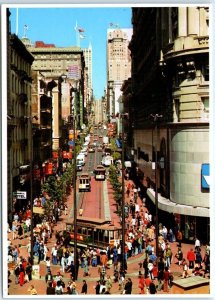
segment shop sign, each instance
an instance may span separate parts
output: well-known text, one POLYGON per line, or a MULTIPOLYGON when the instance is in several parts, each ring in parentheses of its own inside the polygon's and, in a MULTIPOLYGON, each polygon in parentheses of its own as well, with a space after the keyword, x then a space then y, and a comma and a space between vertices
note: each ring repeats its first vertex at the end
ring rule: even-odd
POLYGON ((16 198, 19 199, 27 199, 27 192, 25 191, 17 191, 16 194, 16 198))
POLYGON ((209 170, 210 165, 208 164, 202 164, 201 173, 201 187, 204 189, 209 189, 210 187, 210 168, 209 170))

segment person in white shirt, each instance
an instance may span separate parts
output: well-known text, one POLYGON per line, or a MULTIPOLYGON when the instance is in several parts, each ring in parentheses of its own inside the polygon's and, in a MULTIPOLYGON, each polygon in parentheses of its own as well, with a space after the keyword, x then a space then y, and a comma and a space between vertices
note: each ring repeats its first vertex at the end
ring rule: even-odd
POLYGON ((200 241, 196 236, 195 241, 195 250, 199 250, 200 246, 201 246, 200 241))
POLYGON ((25 223, 27 227, 27 232, 31 231, 30 230, 31 223, 31 219, 29 218, 27 218, 25 222, 25 223))
POLYGON ((45 262, 47 257, 48 251, 48 249, 45 243, 44 245, 44 260, 45 262))

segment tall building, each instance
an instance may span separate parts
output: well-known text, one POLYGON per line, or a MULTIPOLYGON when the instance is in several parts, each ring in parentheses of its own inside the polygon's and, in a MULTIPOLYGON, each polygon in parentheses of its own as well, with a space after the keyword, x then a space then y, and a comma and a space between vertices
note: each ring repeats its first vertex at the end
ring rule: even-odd
POLYGON ((203 241, 209 241, 210 215, 210 206, 209 197, 210 193, 209 174, 209 43, 209 7, 195 6, 184 7, 132 8, 133 35, 129 46, 132 59, 132 78, 129 93, 124 94, 124 100, 131 105, 129 114, 134 121, 132 129, 133 139, 128 139, 133 142, 131 146, 138 169, 140 182, 145 188, 151 210, 155 209, 156 201, 159 209, 159 222, 164 222, 168 227, 179 228, 183 231, 183 235, 186 240, 193 240, 196 235, 203 241), (158 195, 156 200, 156 186, 158 190, 158 195))
POLYGON ((53 150, 59 149, 62 145, 62 140, 64 124, 68 121, 68 117, 75 112, 79 117, 78 123, 81 128, 84 118, 84 110, 85 92, 84 87, 85 69, 85 65, 83 51, 78 47, 56 47, 52 44, 46 44, 41 41, 37 41, 34 46, 28 48, 34 57, 34 62, 32 66, 32 70, 41 72, 45 78, 46 84, 53 85, 50 96, 52 97, 52 116, 53 120, 52 125, 52 130, 53 150), (74 101, 76 98, 76 104, 74 101))
POLYGON ((108 29, 107 34, 107 79, 108 111, 108 115, 115 115, 119 110, 119 101, 121 94, 121 88, 123 81, 128 79, 131 74, 131 65, 130 50, 128 49, 128 45, 131 38, 132 30, 130 29, 120 29, 108 29))
POLYGON ((11 34, 10 29, 9 22, 10 13, 7 9, 7 49, 8 53, 7 58, 7 110, 7 170, 7 178, 8 206, 9 210, 19 210, 26 206, 31 199, 30 190, 31 167, 33 150, 31 141, 32 131, 32 123, 36 120, 31 117, 32 98, 31 97, 31 85, 32 81, 31 72, 31 67, 34 60, 32 54, 28 51, 23 43, 15 34, 11 34))
POLYGON ((93 87, 92 68, 92 57, 93 53, 92 51, 92 47, 91 42, 89 46, 89 47, 83 49, 85 64, 86 74, 85 87, 85 100, 84 107, 86 108, 87 114, 88 116, 90 112, 93 99, 93 87))

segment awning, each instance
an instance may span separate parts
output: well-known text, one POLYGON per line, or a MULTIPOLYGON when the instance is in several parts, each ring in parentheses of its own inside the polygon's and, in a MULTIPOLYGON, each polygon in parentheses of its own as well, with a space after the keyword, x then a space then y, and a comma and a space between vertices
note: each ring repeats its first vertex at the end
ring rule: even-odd
MULTIPOLYGON (((210 210, 209 208, 192 206, 179 204, 172 201, 162 196, 158 193, 158 208, 164 211, 166 211, 170 213, 175 213, 183 215, 197 216, 200 217, 210 217, 210 210)), ((152 188, 148 188, 147 190, 147 194, 153 202, 155 205, 155 192, 152 188)))

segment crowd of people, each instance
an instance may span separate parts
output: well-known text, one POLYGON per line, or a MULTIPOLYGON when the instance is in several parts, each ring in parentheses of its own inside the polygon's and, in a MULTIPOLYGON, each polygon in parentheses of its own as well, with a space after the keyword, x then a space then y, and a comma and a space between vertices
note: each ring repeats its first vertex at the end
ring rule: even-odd
MULTIPOLYGON (((189 276, 204 276, 210 273, 210 247, 206 244, 205 253, 202 253, 201 244, 197 237, 194 244, 187 253, 184 253, 182 243, 182 233, 179 228, 176 232, 162 224, 159 224, 158 249, 155 248, 156 232, 153 217, 149 210, 146 208, 145 203, 139 196, 139 189, 127 178, 125 195, 126 199, 125 210, 125 220, 126 232, 124 250, 125 257, 122 257, 122 242, 118 241, 104 249, 89 247, 82 249, 78 249, 75 262, 74 250, 70 245, 71 238, 69 232, 59 232, 54 229, 55 222, 45 219, 39 224, 34 229, 33 253, 38 263, 43 262, 46 264, 46 274, 45 279, 47 286, 46 294, 50 295, 55 294, 88 294, 88 283, 84 278, 81 290, 77 291, 77 283, 79 268, 83 268, 83 277, 91 276, 91 268, 97 268, 99 280, 94 283, 95 294, 111 294, 113 285, 117 284, 119 293, 124 294, 132 294, 133 283, 128 271, 127 261, 134 256, 141 255, 140 261, 138 264, 138 286, 140 294, 154 294, 159 291, 168 292, 171 287, 174 278, 171 269, 172 263, 177 263, 181 269, 181 278, 185 278, 189 276), (176 240, 178 244, 177 253, 173 253, 172 244, 176 240), (52 237, 54 233, 55 239, 55 243, 52 247, 48 247, 49 241, 52 237), (65 273, 70 273, 70 280, 66 283, 64 279, 65 273), (53 275, 53 266, 59 266, 59 272, 53 275)), ((29 237, 29 242, 27 246, 28 252, 28 257, 24 257, 20 256, 19 246, 13 246, 13 241, 17 239, 22 239, 29 236, 30 229, 31 225, 30 211, 28 208, 24 216, 21 214, 15 213, 11 222, 8 226, 8 232, 12 232, 12 239, 8 239, 8 263, 14 263, 15 284, 22 286, 27 282, 32 280, 32 262, 30 257, 31 249, 31 242, 29 237)), ((37 294, 36 288, 32 284, 28 291, 33 295, 37 294)), ((59 210, 58 214, 67 214, 67 207, 59 210)))

